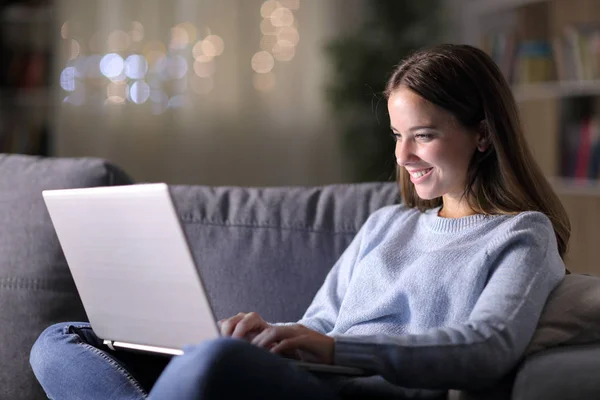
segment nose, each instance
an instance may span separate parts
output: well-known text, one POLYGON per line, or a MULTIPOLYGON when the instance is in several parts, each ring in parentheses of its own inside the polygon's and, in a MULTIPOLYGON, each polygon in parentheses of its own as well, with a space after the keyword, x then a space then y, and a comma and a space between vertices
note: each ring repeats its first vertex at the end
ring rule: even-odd
POLYGON ((400 166, 404 166, 413 162, 419 159, 417 155, 415 154, 413 146, 413 142, 410 140, 397 140, 395 148, 395 153, 397 164, 400 166))

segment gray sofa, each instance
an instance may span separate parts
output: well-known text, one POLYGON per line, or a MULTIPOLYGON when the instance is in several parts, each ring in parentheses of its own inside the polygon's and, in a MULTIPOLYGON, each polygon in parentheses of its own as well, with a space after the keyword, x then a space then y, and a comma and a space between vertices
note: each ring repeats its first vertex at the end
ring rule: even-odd
MULTIPOLYGON (((172 194, 219 319, 243 311, 255 310, 271 321, 293 321, 301 316, 330 268, 371 212, 398 199, 396 186, 390 182, 316 187, 258 188, 188 186, 172 186, 172 194)), ((45 327, 55 322, 87 319, 84 312, 41 197, 42 189, 118 185, 132 183, 125 172, 103 160, 87 158, 81 159, 41 158, 16 155, 0 155, 0 399, 33 400, 45 398, 29 367, 28 356, 32 343, 45 327)), ((543 399, 600 399, 600 343, 556 348, 537 353, 528 358, 505 381, 483 393, 454 393, 462 398, 543 399)))

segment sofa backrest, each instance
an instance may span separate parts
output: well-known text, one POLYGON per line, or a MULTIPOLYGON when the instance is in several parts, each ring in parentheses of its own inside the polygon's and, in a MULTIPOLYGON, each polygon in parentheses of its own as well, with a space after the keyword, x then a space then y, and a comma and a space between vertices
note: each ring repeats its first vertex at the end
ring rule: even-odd
POLYGON ((132 182, 122 170, 102 160, 90 158, 74 159, 44 158, 27 156, 0 154, 0 399, 31 400, 46 398, 32 373, 29 363, 29 354, 31 347, 43 329, 54 323, 69 320, 87 320, 41 195, 41 190, 126 184, 132 182))
POLYGON ((171 192, 217 317, 221 319, 242 312, 257 311, 267 320, 273 322, 297 321, 311 301, 330 269, 370 214, 381 207, 398 201, 398 189, 394 183, 367 183, 317 187, 248 188, 232 187, 172 186, 171 192))

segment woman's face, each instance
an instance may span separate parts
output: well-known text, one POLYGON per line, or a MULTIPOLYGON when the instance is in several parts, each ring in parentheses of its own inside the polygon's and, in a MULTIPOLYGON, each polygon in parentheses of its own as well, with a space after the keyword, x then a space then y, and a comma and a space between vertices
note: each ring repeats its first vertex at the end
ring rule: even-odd
POLYGON ((480 135, 462 127, 451 113, 429 102, 410 90, 402 87, 392 93, 388 100, 388 109, 393 133, 396 139, 395 155, 399 166, 406 169, 419 197, 423 199, 432 199, 443 196, 444 208, 451 202, 458 201, 464 191, 468 166, 476 148, 480 135))

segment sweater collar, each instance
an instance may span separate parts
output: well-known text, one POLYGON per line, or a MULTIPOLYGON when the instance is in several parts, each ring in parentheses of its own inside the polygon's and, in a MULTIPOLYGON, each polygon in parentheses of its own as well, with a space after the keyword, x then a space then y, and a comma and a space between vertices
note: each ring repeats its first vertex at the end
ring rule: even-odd
POLYGON ((427 226, 433 231, 450 233, 453 232, 457 232, 477 225, 496 216, 490 216, 482 214, 477 214, 459 218, 448 218, 440 217, 438 214, 441 208, 441 206, 425 211, 425 218, 427 226))

